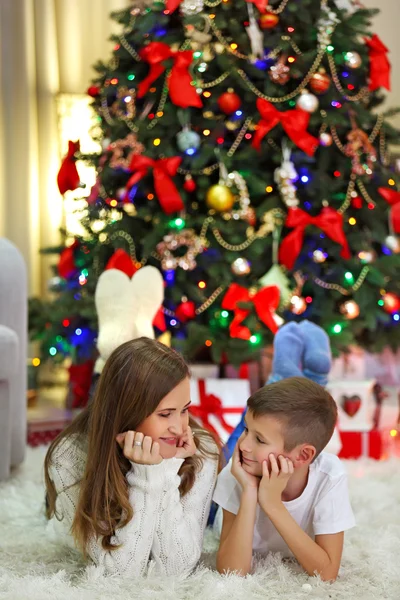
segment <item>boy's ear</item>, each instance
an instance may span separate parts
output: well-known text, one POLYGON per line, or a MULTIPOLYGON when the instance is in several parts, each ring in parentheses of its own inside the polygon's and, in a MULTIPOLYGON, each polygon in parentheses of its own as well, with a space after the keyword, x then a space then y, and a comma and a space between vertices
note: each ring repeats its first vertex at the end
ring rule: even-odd
POLYGON ((304 444, 298 448, 296 462, 300 465, 310 464, 316 455, 316 448, 313 446, 309 444, 304 444))

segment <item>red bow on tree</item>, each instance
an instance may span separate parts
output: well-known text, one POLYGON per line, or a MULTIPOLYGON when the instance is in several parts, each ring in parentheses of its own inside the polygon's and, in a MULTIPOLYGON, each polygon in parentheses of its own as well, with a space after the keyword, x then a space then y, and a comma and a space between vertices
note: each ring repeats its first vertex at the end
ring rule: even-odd
POLYGON ((370 70, 369 85, 369 89, 373 91, 381 87, 383 87, 390 91, 391 87, 390 82, 391 65, 387 57, 388 49, 375 33, 370 40, 366 39, 365 42, 369 49, 370 70))
POLYGON ((128 253, 122 249, 117 249, 111 257, 107 263, 105 270, 114 269, 120 270, 126 274, 130 279, 138 270, 136 264, 128 253))
POLYGON ((219 441, 219 434, 209 420, 210 415, 215 415, 227 433, 231 434, 235 429, 225 421, 224 413, 231 413, 240 414, 243 412, 243 408, 239 407, 229 408, 224 408, 221 399, 214 394, 207 394, 205 390, 205 380, 198 380, 199 395, 200 405, 190 405, 190 413, 195 417, 201 420, 203 427, 213 433, 219 441))
POLYGON ((269 0, 245 0, 249 3, 250 3, 254 4, 260 13, 264 14, 268 11, 266 10, 269 3, 269 0))
POLYGON ((203 106, 200 98, 192 84, 192 77, 189 70, 193 57, 193 52, 189 50, 185 51, 173 51, 167 44, 160 42, 152 42, 140 52, 141 58, 150 65, 150 71, 147 77, 138 85, 138 98, 142 98, 147 92, 153 82, 165 71, 166 67, 162 64, 165 60, 173 58, 174 62, 168 81, 169 94, 172 102, 177 106, 184 108, 192 106, 199 108, 203 106))
POLYGON ((155 160, 143 155, 134 155, 130 165, 130 171, 134 172, 128 182, 126 187, 129 190, 145 176, 150 168, 153 168, 154 185, 155 191, 163 211, 167 214, 182 210, 184 206, 182 199, 172 179, 176 173, 181 161, 181 157, 173 157, 155 160))
POLYGON ((338 243, 342 248, 341 257, 348 260, 351 256, 349 249, 348 243, 343 230, 343 219, 342 215, 332 208, 327 207, 322 209, 321 213, 315 218, 298 208, 289 209, 285 224, 289 228, 294 228, 294 231, 288 234, 280 245, 279 254, 279 262, 285 266, 290 270, 294 267, 296 261, 302 249, 305 230, 307 226, 313 225, 320 229, 332 240, 338 243))
POLYGON ((280 112, 269 102, 262 99, 257 99, 257 108, 262 118, 259 122, 252 143, 253 147, 259 150, 261 141, 277 124, 281 123, 284 130, 291 140, 302 150, 309 156, 313 155, 319 144, 317 139, 307 132, 310 117, 309 113, 300 109, 296 109, 280 112))
POLYGON ((392 206, 390 213, 390 218, 392 223, 393 229, 396 233, 400 233, 400 192, 394 190, 389 188, 379 187, 378 191, 388 204, 392 206))
POLYGON ((68 143, 68 152, 63 160, 57 176, 57 182, 60 193, 64 195, 67 190, 74 190, 78 188, 80 184, 80 178, 76 166, 75 153, 80 151, 80 142, 78 141, 74 142, 70 141, 68 143))
POLYGON ((76 239, 72 245, 66 248, 61 252, 58 265, 58 272, 60 277, 67 279, 73 275, 76 272, 77 268, 75 264, 75 250, 79 247, 79 243, 76 239))
POLYGON ((249 290, 235 283, 232 283, 222 301, 222 308, 226 310, 234 310, 234 318, 230 326, 230 334, 232 338, 237 338, 249 340, 251 336, 251 332, 247 327, 242 325, 245 318, 250 314, 250 310, 238 307, 238 304, 243 302, 252 303, 259 318, 274 334, 278 328, 274 319, 274 314, 279 305, 280 292, 278 287, 274 286, 265 287, 255 294, 251 294, 249 290))

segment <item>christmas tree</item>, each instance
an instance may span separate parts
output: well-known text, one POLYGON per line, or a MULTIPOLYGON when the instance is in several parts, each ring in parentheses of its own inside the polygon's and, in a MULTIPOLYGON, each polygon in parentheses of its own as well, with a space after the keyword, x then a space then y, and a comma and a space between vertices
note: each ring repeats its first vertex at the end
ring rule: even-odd
MULTIPOLYGON (((60 253, 57 280, 52 280, 56 298, 48 303, 31 302, 31 332, 41 340, 43 352, 58 359, 70 354, 76 364, 94 356, 97 324, 93 297, 97 279, 105 268, 119 267, 131 276, 146 263, 161 269, 165 282, 165 302, 154 324, 158 336, 169 330, 173 344, 191 360, 206 356, 216 364, 227 361, 239 364, 256 356, 271 340, 281 322, 307 318, 319 324, 329 333, 334 352, 355 343, 378 352, 384 345, 399 345, 400 294, 400 197, 398 177, 389 157, 388 144, 395 143, 398 134, 378 107, 384 99, 383 88, 390 89, 390 66, 384 44, 371 32, 370 21, 375 12, 363 9, 356 0, 146 0, 112 16, 124 29, 116 39, 112 59, 95 65, 97 75, 88 91, 99 119, 101 154, 82 157, 97 166, 98 180, 87 199, 87 210, 82 222, 86 233, 67 246, 46 250, 60 253)), ((78 143, 71 143, 58 177, 61 192, 80 186, 75 161, 81 157, 78 143)))

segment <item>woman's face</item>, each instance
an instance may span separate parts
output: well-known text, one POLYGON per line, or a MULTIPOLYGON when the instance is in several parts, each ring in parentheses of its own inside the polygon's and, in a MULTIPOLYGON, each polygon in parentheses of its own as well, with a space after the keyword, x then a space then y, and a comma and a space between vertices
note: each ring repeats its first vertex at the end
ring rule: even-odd
POLYGON ((190 403, 190 382, 189 378, 185 378, 161 400, 156 410, 137 427, 137 431, 143 433, 144 436, 149 436, 160 444, 160 454, 165 459, 174 457, 176 453, 179 439, 186 433, 189 422, 189 414, 188 410, 190 403))

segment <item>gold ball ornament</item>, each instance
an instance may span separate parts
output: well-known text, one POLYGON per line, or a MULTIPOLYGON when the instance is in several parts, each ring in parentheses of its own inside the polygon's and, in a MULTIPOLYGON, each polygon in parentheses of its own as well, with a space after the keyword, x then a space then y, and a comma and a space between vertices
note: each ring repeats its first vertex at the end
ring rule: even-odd
POLYGON ((346 65, 350 68, 355 69, 360 67, 362 63, 362 61, 361 57, 357 52, 349 51, 350 52, 346 52, 344 57, 346 65))
POLYGON ((233 194, 230 189, 226 186, 222 184, 216 184, 209 188, 206 195, 206 203, 209 208, 213 209, 218 212, 225 212, 231 210, 234 204, 235 199, 233 194))
POLYGON ((310 88, 314 93, 319 94, 323 94, 327 92, 331 84, 331 80, 328 74, 322 69, 313 75, 310 79, 309 84, 310 88))
POLYGON ((249 274, 251 270, 251 268, 250 264, 248 260, 243 258, 238 258, 231 264, 231 268, 233 273, 238 276, 243 276, 249 274))
POLYGON ((291 298, 291 312, 292 312, 297 315, 300 315, 304 313, 307 307, 307 305, 306 301, 303 297, 295 295, 291 298))
POLYGON ((333 141, 332 135, 326 132, 324 132, 320 134, 319 139, 321 145, 325 147, 328 147, 332 145, 333 141))
POLYGON ((279 16, 269 12, 266 13, 261 15, 260 14, 259 22, 260 28, 264 30, 267 29, 271 29, 275 27, 279 22, 279 16))
POLYGON ((349 320, 354 319, 358 317, 360 313, 360 308, 358 304, 353 300, 346 300, 348 301, 344 302, 340 308, 340 312, 349 320))
POLYGON ((313 252, 313 261, 318 264, 324 263, 326 261, 327 255, 323 250, 319 249, 318 249, 313 252))

